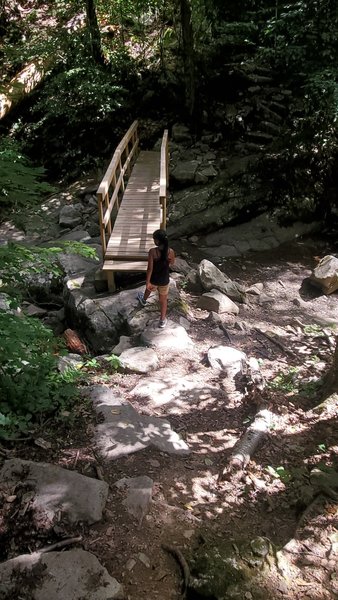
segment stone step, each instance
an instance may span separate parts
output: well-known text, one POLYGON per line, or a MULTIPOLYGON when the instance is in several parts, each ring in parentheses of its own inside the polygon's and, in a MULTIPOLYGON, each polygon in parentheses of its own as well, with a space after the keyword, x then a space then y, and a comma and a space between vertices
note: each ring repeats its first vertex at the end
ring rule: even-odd
POLYGON ((265 144, 270 143, 273 141, 273 137, 271 134, 259 131, 248 131, 247 134, 247 138, 251 141, 256 143, 265 144))
POLYGON ((281 131, 281 127, 269 121, 261 121, 259 125, 260 129, 262 132, 270 134, 274 136, 279 135, 281 131))
POLYGON ((270 103, 270 109, 278 113, 283 116, 285 116, 286 113, 287 115, 288 110, 286 106, 283 104, 274 100, 270 103))
POLYGON ((282 116, 270 108, 269 103, 263 100, 258 106, 258 110, 264 114, 265 120, 276 123, 281 123, 282 121, 282 116))
POLYGON ((257 85, 263 85, 274 82, 273 81, 273 78, 270 76, 263 75, 259 75, 254 73, 249 75, 248 76, 249 81, 257 85))
POLYGON ((260 153, 265 149, 265 145, 263 144, 259 144, 252 142, 246 142, 241 145, 241 148, 245 150, 246 151, 251 152, 260 153))

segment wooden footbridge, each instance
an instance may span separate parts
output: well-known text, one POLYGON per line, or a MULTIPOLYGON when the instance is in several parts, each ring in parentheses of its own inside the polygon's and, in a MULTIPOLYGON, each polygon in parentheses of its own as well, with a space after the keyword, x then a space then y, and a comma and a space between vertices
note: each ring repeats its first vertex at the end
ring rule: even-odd
POLYGON ((152 234, 157 229, 166 227, 166 204, 168 180, 168 131, 164 130, 160 151, 139 151, 138 123, 136 120, 131 126, 117 147, 110 163, 97 191, 98 208, 103 255, 103 270, 107 276, 109 291, 115 291, 114 271, 146 271, 148 251, 153 244, 152 234))

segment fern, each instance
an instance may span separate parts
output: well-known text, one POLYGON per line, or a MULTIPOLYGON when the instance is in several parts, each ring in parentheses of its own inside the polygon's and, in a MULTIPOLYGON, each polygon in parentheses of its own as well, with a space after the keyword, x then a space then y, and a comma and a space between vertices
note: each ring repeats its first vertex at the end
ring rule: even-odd
POLYGON ((46 171, 41 167, 34 167, 29 160, 20 151, 19 145, 14 141, 8 138, 4 138, 0 143, 0 208, 13 209, 30 204, 36 204, 40 202, 44 194, 51 193, 56 190, 49 183, 42 181, 46 171))

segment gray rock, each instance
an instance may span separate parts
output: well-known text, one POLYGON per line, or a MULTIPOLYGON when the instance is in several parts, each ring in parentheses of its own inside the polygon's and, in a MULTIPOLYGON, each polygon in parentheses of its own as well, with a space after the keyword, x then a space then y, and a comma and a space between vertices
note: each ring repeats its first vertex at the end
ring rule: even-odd
MULTIPOLYGON (((220 397, 220 391, 218 387, 196 382, 193 378, 177 376, 174 375, 165 377, 160 373, 150 376, 146 381, 140 381, 137 385, 131 392, 131 396, 139 399, 143 399, 146 403, 147 407, 156 411, 160 408, 165 408, 166 414, 186 414, 190 412, 192 406, 198 406, 201 402, 202 406, 206 400, 211 402, 220 397)), ((225 397, 222 402, 225 402, 225 397)))
POLYGON ((22 303, 22 309, 24 313, 28 316, 42 317, 46 315, 47 314, 47 310, 27 302, 22 303))
POLYGON ((90 241, 91 237, 87 231, 79 230, 75 230, 63 235, 59 238, 60 240, 71 241, 85 242, 90 241))
POLYGON ((74 471, 67 470, 52 464, 18 459, 6 460, 0 473, 0 481, 9 483, 14 485, 22 480, 31 485, 35 492, 32 502, 32 508, 36 521, 49 522, 51 523, 59 510, 71 522, 84 521, 91 524, 102 519, 102 513, 108 494, 108 486, 105 482, 84 476, 74 471))
POLYGON ((327 255, 321 259, 311 275, 310 280, 313 285, 319 288, 326 294, 330 294, 338 289, 338 258, 331 255, 327 255))
POLYGON ((167 325, 165 329, 159 329, 156 323, 147 326, 141 335, 141 341, 147 346, 154 348, 169 348, 173 350, 184 350, 193 346, 193 342, 183 327, 168 319, 167 325))
POLYGON ((242 352, 236 349, 229 346, 218 346, 214 348, 210 348, 207 354, 209 364, 213 368, 224 371, 229 377, 232 376, 232 377, 237 373, 243 371, 243 364, 246 364, 247 360, 246 355, 242 352))
POLYGON ((224 294, 218 290, 212 289, 211 291, 204 294, 198 299, 196 307, 217 313, 227 313, 238 314, 239 310, 238 306, 224 294))
POLYGON ((172 128, 172 132, 171 136, 173 141, 178 143, 183 142, 191 143, 192 141, 192 137, 190 132, 187 126, 184 125, 179 123, 175 123, 172 128))
POLYGON ((177 256, 174 265, 172 265, 171 270, 174 272, 181 273, 185 275, 187 275, 191 270, 191 266, 183 259, 177 256))
POLYGON ((147 373, 154 369, 158 366, 158 358, 155 352, 151 348, 137 347, 133 347, 123 351, 120 355, 120 360, 121 368, 128 371, 139 373, 147 373))
POLYGON ((231 281, 227 276, 218 269, 219 268, 210 261, 204 258, 198 266, 197 272, 203 287, 206 291, 210 291, 212 289, 218 289, 218 286, 231 281))
POLYGON ((200 293, 204 290, 197 272, 194 268, 187 275, 185 280, 186 282, 187 290, 193 293, 200 293))
POLYGON ((77 600, 89 599, 94 600, 122 600, 124 595, 122 586, 111 576, 94 555, 81 549, 75 549, 64 552, 34 553, 18 557, 0 564, 0 597, 5 599, 17 591, 17 597, 28 598, 35 600, 77 600))
POLYGON ((190 185, 194 182, 197 169, 199 165, 199 162, 195 160, 189 161, 183 161, 179 162, 171 174, 172 179, 181 185, 190 185))
POLYGON ((82 204, 78 203, 74 205, 66 205, 61 208, 59 216, 59 224, 60 226, 73 228, 82 223, 82 204))
POLYGON ((243 302, 245 299, 245 288, 239 284, 230 280, 231 279, 219 270, 211 261, 205 259, 201 261, 198 267, 198 275, 203 287, 206 291, 210 291, 214 289, 218 290, 236 302, 243 302))
POLYGON ((154 482, 149 476, 140 476, 132 478, 121 478, 115 485, 120 489, 126 489, 126 497, 123 501, 123 504, 126 508, 127 512, 135 517, 141 523, 144 517, 149 511, 152 500, 152 494, 154 482))
POLYGON ((188 446, 177 433, 172 430, 169 422, 163 419, 141 415, 136 411, 130 403, 123 403, 110 389, 103 386, 93 386, 88 389, 88 394, 93 402, 96 412, 102 415, 104 422, 97 425, 95 431, 95 443, 102 456, 110 461, 145 448, 149 446, 154 446, 160 450, 171 454, 186 455, 190 453, 188 446))
POLYGON ((61 373, 65 373, 68 369, 79 369, 83 366, 84 362, 81 356, 77 354, 73 354, 71 353, 65 356, 61 356, 58 360, 58 369, 61 373))
POLYGON ((127 336, 122 335, 119 340, 119 343, 112 349, 112 353, 118 356, 124 351, 130 348, 131 348, 132 344, 131 338, 127 336))

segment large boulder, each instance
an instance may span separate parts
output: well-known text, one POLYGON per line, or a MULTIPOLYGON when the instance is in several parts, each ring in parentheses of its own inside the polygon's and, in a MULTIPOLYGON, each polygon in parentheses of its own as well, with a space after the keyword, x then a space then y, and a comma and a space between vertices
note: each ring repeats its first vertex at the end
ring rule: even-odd
POLYGON ((326 294, 330 294, 338 289, 338 258, 331 255, 327 255, 321 259, 317 266, 311 275, 310 279, 311 283, 322 290, 326 294))
POLYGON ((239 284, 232 281, 210 261, 204 258, 198 266, 197 273, 203 288, 207 291, 214 289, 218 290, 236 302, 245 302, 245 288, 239 284))
POLYGON ((116 579, 110 576, 108 572, 99 562, 95 555, 81 549, 74 549, 69 551, 44 553, 35 552, 31 554, 22 555, 0 564, 0 598, 23 598, 33 600, 75 600, 121 600, 125 597, 121 586, 116 579))

